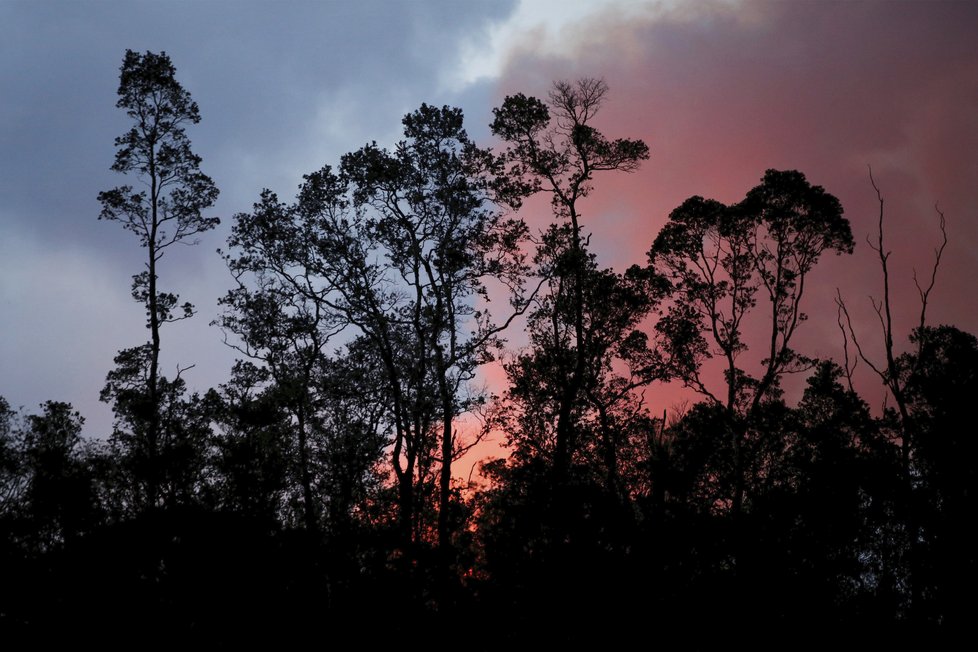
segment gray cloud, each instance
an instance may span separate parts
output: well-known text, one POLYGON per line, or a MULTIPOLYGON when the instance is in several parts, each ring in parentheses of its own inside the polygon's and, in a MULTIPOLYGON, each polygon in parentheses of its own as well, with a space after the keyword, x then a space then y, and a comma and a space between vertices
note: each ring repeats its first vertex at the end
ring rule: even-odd
POLYGON ((304 174, 371 140, 390 142, 398 135, 400 116, 424 102, 462 105, 489 97, 488 86, 473 86, 456 93, 445 92, 441 82, 463 44, 477 43, 513 9, 509 2, 165 2, 25 2, 4 0, 0 8, 0 290, 0 395, 29 409, 45 399, 69 400, 88 417, 88 434, 107 435, 112 415, 96 398, 116 351, 145 341, 144 314, 129 297, 130 276, 142 268, 144 253, 131 235, 114 224, 98 222, 97 192, 126 182, 109 170, 114 153, 113 139, 127 128, 126 116, 115 107, 118 71, 125 49, 167 51, 177 67, 178 78, 200 105, 203 122, 189 131, 194 149, 223 193, 213 212, 225 221, 219 231, 205 234, 199 247, 174 249, 161 263, 161 283, 199 306, 200 315, 165 330, 162 363, 167 374, 178 364, 198 364, 186 377, 200 390, 223 381, 234 355, 221 343, 221 333, 207 324, 217 313, 216 300, 231 284, 215 249, 222 245, 233 213, 248 210, 264 186, 290 197, 304 174))

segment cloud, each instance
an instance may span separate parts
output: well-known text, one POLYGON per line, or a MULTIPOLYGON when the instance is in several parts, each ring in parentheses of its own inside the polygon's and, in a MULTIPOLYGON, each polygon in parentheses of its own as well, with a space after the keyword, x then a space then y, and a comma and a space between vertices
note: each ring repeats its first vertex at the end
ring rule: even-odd
MULTIPOLYGON (((0 392, 28 406, 48 398, 93 402, 116 350, 139 342, 145 335, 140 307, 129 299, 130 276, 142 268, 144 251, 118 225, 98 222, 96 194, 125 181, 110 171, 114 138, 127 128, 126 117, 113 106, 123 50, 167 50, 202 111, 203 121, 189 132, 195 150, 223 193, 213 212, 225 222, 197 247, 171 252, 161 266, 162 281, 201 309, 200 317, 173 326, 164 365, 199 363, 187 380, 199 389, 224 380, 229 363, 218 332, 206 326, 229 282, 214 249, 222 244, 233 214, 249 209, 263 186, 290 198, 302 176, 371 139, 388 144, 397 137, 401 115, 423 102, 460 104, 466 111, 472 134, 484 142, 491 107, 515 90, 544 95, 551 79, 603 75, 612 89, 598 124, 610 136, 642 137, 651 145, 652 158, 637 174, 601 177, 583 209, 601 262, 618 267, 640 261, 670 210, 693 193, 735 202, 771 167, 799 169, 842 200, 858 238, 873 230, 878 209, 865 169, 871 163, 884 192, 901 328, 915 319, 912 268, 925 269, 937 237, 933 204, 940 201, 952 238, 933 299, 933 319, 978 331, 978 305, 969 299, 978 270, 978 54, 973 32, 978 6, 966 3, 584 2, 444 2, 285 3, 241 2, 231 12, 226 3, 0 2, 0 21, 6 28, 0 47, 0 250, 3 343, 0 392)), ((875 318, 864 296, 879 292, 878 264, 864 245, 853 258, 826 259, 818 270, 808 312, 835 315, 831 299, 838 284, 858 307, 860 324, 870 338, 875 318)), ((822 355, 839 354, 833 322, 813 319, 805 328, 803 346, 822 355)))
POLYGON ((927 270, 938 238, 934 202, 947 214, 951 239, 930 307, 933 323, 953 323, 967 330, 978 331, 978 304, 965 300, 978 273, 978 215, 978 44, 971 29, 978 21, 978 5, 963 3, 741 3, 691 3, 655 12, 622 14, 613 7, 562 33, 571 40, 560 51, 523 41, 509 58, 495 98, 517 91, 545 96, 550 80, 587 76, 604 77, 612 90, 596 124, 610 137, 641 137, 651 146, 651 160, 636 174, 597 178, 595 191, 582 208, 601 262, 620 268, 640 261, 671 210, 689 196, 700 194, 727 202, 740 200, 768 168, 798 169, 841 199, 859 245, 855 257, 826 257, 815 271, 806 311, 813 315, 797 342, 807 352, 827 357, 842 355, 833 299, 837 285, 852 303, 866 341, 877 340, 878 324, 865 296, 881 294, 879 263, 862 238, 875 230, 879 208, 866 171, 870 164, 883 190, 899 332, 908 334, 919 312, 912 269, 927 270))
POLYGON ((457 65, 444 71, 444 83, 451 88, 461 88, 485 79, 494 80, 516 59, 529 52, 551 56, 576 57, 579 53, 577 46, 581 34, 589 30, 591 22, 602 15, 612 13, 620 18, 651 15, 677 5, 677 1, 651 2, 639 0, 520 0, 505 18, 486 25, 485 29, 468 39, 461 50, 457 65))
POLYGON ((0 214, 0 259, 5 267, 0 293, 0 358, 3 362, 3 381, 0 392, 13 405, 33 409, 42 401, 48 399, 72 402, 88 418, 91 426, 106 435, 111 418, 108 407, 98 403, 98 394, 119 342, 131 341, 134 330, 126 325, 139 322, 138 307, 127 301, 128 296, 117 291, 114 272, 109 265, 92 258, 77 247, 53 247, 31 235, 10 227, 12 220, 10 214, 0 214))
MULTIPOLYGON (((160 266, 161 284, 197 305, 201 314, 164 332, 163 369, 171 375, 176 363, 198 365, 184 376, 192 388, 204 389, 226 379, 231 357, 209 320, 217 314, 216 301, 232 283, 215 249, 223 244, 234 213, 249 210, 264 186, 291 198, 303 175, 372 140, 389 145, 397 135, 403 114, 424 102, 453 103, 457 96, 440 87, 443 69, 456 59, 460 44, 490 20, 502 20, 511 8, 507 2, 307 2, 165 3, 106 0, 98 3, 51 2, 0 2, 0 90, 0 250, 0 294, 2 298, 0 394, 29 407, 50 397, 74 402, 88 418, 88 433, 104 435, 112 418, 96 398, 116 351, 145 341, 144 315, 129 296, 130 276, 144 268, 145 250, 117 224, 98 222, 97 192, 132 181, 110 171, 114 139, 129 127, 128 118, 115 107, 119 69, 125 49, 167 51, 177 68, 177 78, 199 103, 203 122, 187 130, 204 171, 214 179, 222 193, 210 214, 222 217, 222 227, 201 237, 200 246, 170 249, 160 266)), ((478 83, 457 92, 486 93, 478 83)))

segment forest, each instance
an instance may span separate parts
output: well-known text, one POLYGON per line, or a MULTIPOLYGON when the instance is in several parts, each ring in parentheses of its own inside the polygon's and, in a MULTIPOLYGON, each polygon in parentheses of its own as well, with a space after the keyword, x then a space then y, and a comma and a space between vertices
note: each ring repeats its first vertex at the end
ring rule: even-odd
POLYGON ((234 215, 221 253, 232 280, 213 328, 239 355, 225 383, 201 393, 189 390, 181 368, 167 375, 160 362, 170 323, 195 318, 195 307, 158 282, 173 247, 203 243, 220 221, 208 213, 219 193, 187 135, 202 116, 167 54, 127 51, 121 66, 117 105, 132 126, 115 140, 114 165, 123 185, 98 192, 102 219, 133 233, 146 263, 132 276, 132 299, 145 310, 145 343, 119 350, 100 394, 116 418, 105 438, 82 437, 84 418, 71 404, 50 400, 34 410, 15 409, 0 396, 0 636, 9 641, 93 641, 108 646, 287 644, 460 647, 607 645, 634 640, 699 649, 737 640, 761 649, 808 646, 849 632, 894 644, 969 631, 975 611, 978 443, 967 431, 970 400, 978 393, 978 341, 973 334, 927 320, 950 228, 937 210, 932 267, 913 276, 920 320, 908 333, 895 324, 883 188, 868 176, 880 204, 877 229, 861 252, 878 260, 877 325, 868 331, 849 315, 856 298, 838 290, 836 313, 806 315, 806 288, 817 282, 820 258, 853 255, 856 239, 839 199, 795 170, 768 169, 733 205, 694 195, 674 209, 642 261, 622 270, 601 267, 592 247, 602 234, 582 205, 603 180, 636 171, 651 154, 644 141, 607 135, 594 126, 609 89, 600 78, 558 81, 537 95, 516 93, 492 110, 493 149, 470 140, 459 108, 424 104, 402 118, 402 139, 390 150, 372 142, 303 177, 294 198, 262 190, 251 211, 234 215), (797 347, 798 334, 817 322, 838 332, 840 359, 820 359, 797 347), (505 441, 507 453, 476 465, 477 482, 459 462, 490 433, 505 441), (654 415, 647 399, 667 384, 684 386, 698 399, 654 415), (886 400, 873 405, 853 388, 855 367, 872 376, 886 400), (545 229, 531 227, 522 212, 531 201, 551 211, 545 229), (485 383, 486 365, 503 369, 502 385, 485 383), (512 340, 523 342, 515 355, 503 355, 512 340))

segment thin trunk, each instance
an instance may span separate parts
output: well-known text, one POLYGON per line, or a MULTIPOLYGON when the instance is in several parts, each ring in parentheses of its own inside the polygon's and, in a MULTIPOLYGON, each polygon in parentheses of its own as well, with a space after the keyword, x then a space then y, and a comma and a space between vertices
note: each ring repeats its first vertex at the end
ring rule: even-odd
POLYGON ((557 433, 554 466, 555 486, 559 488, 566 482, 571 462, 575 435, 572 419, 573 408, 582 386, 585 369, 584 334, 583 313, 583 282, 584 254, 581 243, 579 222, 574 205, 570 203, 569 212, 572 224, 572 243, 574 291, 575 363, 573 371, 561 396, 558 414, 557 433))
POLYGON ((406 549, 410 549, 414 540, 414 469, 415 461, 413 453, 409 452, 407 465, 404 471, 398 474, 399 524, 402 538, 402 544, 406 549))
POLYGON ((303 492, 304 508, 303 512, 306 529, 309 533, 317 530, 317 523, 316 512, 314 507, 311 483, 311 475, 309 467, 309 461, 306 422, 305 405, 301 401, 296 411, 298 435, 300 471, 303 492))
POLYGON ((731 443, 733 456, 734 490, 731 507, 731 513, 735 523, 739 521, 742 512, 745 487, 743 456, 743 440, 745 433, 737 414, 736 405, 736 400, 738 389, 737 383, 736 368, 732 353, 728 351, 727 355, 729 380, 728 381, 728 393, 726 410, 728 426, 730 430, 731 443))
MULTIPOLYGON (((883 214, 883 200, 871 174, 870 178, 878 195, 880 208, 879 215, 878 240, 875 249, 880 260, 883 277, 884 294, 881 307, 884 312, 880 317, 883 328, 884 344, 887 365, 884 379, 892 393, 900 415, 902 435, 901 448, 905 516, 909 539, 909 575, 910 601, 909 616, 911 621, 917 621, 921 615, 920 605, 922 594, 920 576, 920 563, 919 526, 917 522, 914 498, 911 452, 913 441, 913 427, 900 379, 894 351, 893 326, 890 299, 888 260, 889 254, 884 247, 883 214)), ((921 320, 926 315, 922 311, 921 320)))
POLYGON ((651 519, 654 524, 660 522, 664 513, 666 493, 665 470, 671 467, 666 456, 666 449, 664 443, 667 413, 664 409, 658 436, 656 434, 654 428, 650 429, 647 436, 647 442, 649 454, 648 473, 648 481, 651 487, 651 519))
MULTIPOLYGON (((398 485, 397 518, 401 544, 405 550, 409 549, 413 540, 413 481, 415 453, 409 441, 410 435, 410 427, 402 411, 402 396, 392 363, 387 369, 394 379, 391 384, 396 433, 394 446, 391 453, 391 459, 398 485)), ((386 352, 381 352, 386 362, 390 361, 386 352)))
POLYGON ((436 362, 438 366, 438 376, 439 388, 442 406, 442 415, 443 427, 441 453, 442 461, 440 472, 440 487, 438 529, 438 543, 443 559, 447 560, 451 551, 451 538, 450 511, 452 458, 454 453, 453 440, 453 427, 454 405, 453 397, 448 385, 447 372, 443 351, 439 346, 436 350, 436 362))
POLYGON ((148 437, 148 456, 147 501, 150 509, 156 509, 159 489, 159 472, 158 451, 160 420, 160 410, 158 388, 160 341, 160 323, 158 309, 157 280, 156 271, 159 191, 155 159, 155 150, 151 145, 149 165, 151 188, 151 230, 148 242, 148 306, 151 334, 151 355, 148 388, 150 407, 150 417, 148 437))
POLYGON ((413 525, 413 475, 414 455, 408 442, 410 427, 406 419, 400 373, 394 358, 395 349, 387 320, 382 311, 378 308, 372 295, 368 293, 366 297, 369 307, 369 316, 374 326, 364 330, 376 346, 386 373, 386 382, 390 392, 390 412, 394 419, 395 437, 390 459, 398 485, 397 512, 397 527, 403 548, 408 549, 412 541, 413 525), (407 468, 401 458, 406 455, 407 468))
POLYGON ((732 500, 731 511, 734 522, 739 523, 742 514, 745 490, 745 473, 743 457, 743 442, 745 434, 745 425, 741 424, 735 415, 730 415, 730 426, 733 447, 734 479, 734 492, 732 500))
POLYGON ((413 540, 413 479, 415 454, 409 441, 410 435, 410 427, 402 410, 401 389, 391 360, 385 351, 381 353, 386 363, 390 363, 388 369, 392 379, 391 384, 396 433, 394 446, 391 453, 391 459, 398 485, 397 520, 400 542, 403 549, 408 551, 413 540))
POLYGON ((913 424, 902 390, 894 376, 892 391, 900 413, 902 435, 901 448, 901 458, 903 478, 903 492, 904 516, 908 532, 909 544, 908 556, 909 572, 910 606, 908 611, 911 622, 916 622, 923 618, 922 602, 923 596, 921 577, 922 569, 922 552, 920 542, 920 526, 916 508, 912 462, 913 424))
POLYGON ((608 490, 620 504, 625 504, 626 496, 622 489, 618 471, 617 443, 609 423, 606 406, 602 403, 595 401, 598 409, 606 471, 606 479, 608 490))

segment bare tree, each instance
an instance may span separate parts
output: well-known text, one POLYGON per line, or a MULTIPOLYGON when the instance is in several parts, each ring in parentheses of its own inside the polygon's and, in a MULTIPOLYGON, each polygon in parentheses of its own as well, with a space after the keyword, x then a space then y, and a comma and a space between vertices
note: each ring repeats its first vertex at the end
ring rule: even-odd
POLYGON ((901 356, 896 350, 895 342, 897 335, 892 314, 891 283, 889 262, 892 252, 886 248, 884 237, 884 198, 870 168, 870 182, 875 192, 879 207, 877 230, 875 241, 867 237, 867 242, 879 259, 883 288, 882 298, 869 297, 878 320, 883 347, 883 361, 875 360, 869 356, 857 336, 848 307, 841 291, 837 289, 836 302, 838 306, 845 350, 851 340, 858 357, 881 381, 893 402, 899 421, 899 441, 903 481, 903 505, 909 551, 910 615, 917 618, 922 600, 920 533, 920 516, 917 512, 915 496, 916 474, 914 457, 920 433, 914 418, 907 386, 908 382, 919 375, 919 366, 927 360, 923 353, 928 344, 927 313, 930 299, 948 240, 945 214, 935 205, 942 242, 933 251, 933 261, 928 277, 923 283, 914 269, 913 280, 919 297, 920 307, 918 321, 909 338, 917 347, 911 356, 901 356), (914 368, 905 368, 909 359, 914 368))

